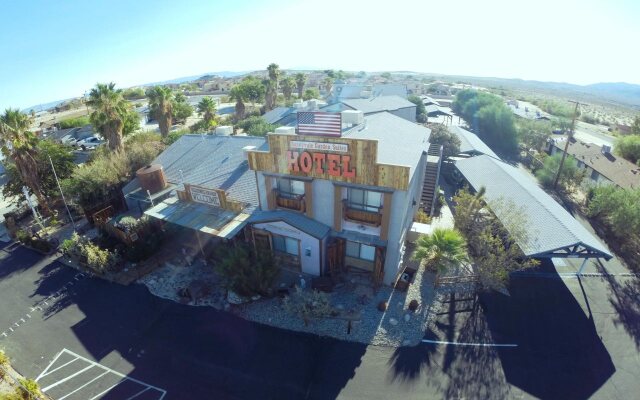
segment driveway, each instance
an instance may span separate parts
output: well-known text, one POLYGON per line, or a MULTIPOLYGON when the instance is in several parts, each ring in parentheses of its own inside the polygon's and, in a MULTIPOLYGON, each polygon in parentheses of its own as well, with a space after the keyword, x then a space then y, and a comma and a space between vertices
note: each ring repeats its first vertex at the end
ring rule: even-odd
POLYGON ((39 380, 55 398, 123 399, 146 389, 140 398, 171 399, 196 398, 235 399, 316 399, 545 398, 625 398, 640 389, 638 283, 634 280, 616 281, 613 277, 563 281, 559 279, 518 278, 509 297, 495 294, 482 296, 470 312, 464 312, 465 304, 445 308, 433 329, 425 337, 429 342, 416 347, 395 349, 362 345, 282 330, 256 324, 210 308, 185 306, 151 296, 143 285, 124 287, 81 275, 55 261, 20 247, 11 252, 0 251, 0 346, 4 347, 21 373, 39 380), (514 344, 519 347, 462 346, 431 342, 514 344))

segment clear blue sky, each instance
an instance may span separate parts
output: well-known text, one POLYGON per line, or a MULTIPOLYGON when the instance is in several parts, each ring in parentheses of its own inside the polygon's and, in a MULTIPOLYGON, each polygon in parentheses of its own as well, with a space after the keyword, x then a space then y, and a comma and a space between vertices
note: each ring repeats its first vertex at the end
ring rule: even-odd
POLYGON ((255 70, 276 61, 283 68, 310 67, 352 70, 408 70, 439 73, 560 81, 583 84, 605 81, 623 81, 640 84, 640 2, 632 0, 607 1, 587 0, 541 0, 527 3, 508 0, 459 0, 439 1, 425 0, 384 2, 353 0, 293 1, 221 0, 167 1, 163 0, 55 1, 10 0, 3 3, 0 18, 0 107, 23 107, 81 95, 99 81, 113 81, 121 87, 222 70, 255 70))

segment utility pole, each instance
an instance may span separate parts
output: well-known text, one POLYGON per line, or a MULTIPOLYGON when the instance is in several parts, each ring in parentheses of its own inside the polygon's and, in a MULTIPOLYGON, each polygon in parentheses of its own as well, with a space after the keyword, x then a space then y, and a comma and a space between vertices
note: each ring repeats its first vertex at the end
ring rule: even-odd
POLYGON ((559 166, 558 170, 556 174, 553 186, 554 190, 556 190, 557 186, 563 166, 567 153, 570 142, 574 135, 575 129, 575 125, 577 116, 578 108, 580 104, 579 102, 570 100, 571 103, 575 103, 575 107, 573 115, 571 129, 567 138, 565 146, 559 166))

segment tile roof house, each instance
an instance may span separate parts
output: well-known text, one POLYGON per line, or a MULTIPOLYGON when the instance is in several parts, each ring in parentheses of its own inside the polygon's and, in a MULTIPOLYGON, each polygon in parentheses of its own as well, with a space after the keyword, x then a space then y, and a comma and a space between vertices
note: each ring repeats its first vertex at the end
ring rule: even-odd
MULTIPOLYGON (((585 168, 587 171, 587 179, 594 183, 614 184, 622 188, 631 189, 635 189, 640 188, 640 167, 621 157, 611 153, 610 148, 587 143, 574 139, 569 142, 567 153, 577 161, 579 168, 585 168)), ((551 141, 549 150, 550 154, 563 153, 567 139, 562 138, 551 141)))

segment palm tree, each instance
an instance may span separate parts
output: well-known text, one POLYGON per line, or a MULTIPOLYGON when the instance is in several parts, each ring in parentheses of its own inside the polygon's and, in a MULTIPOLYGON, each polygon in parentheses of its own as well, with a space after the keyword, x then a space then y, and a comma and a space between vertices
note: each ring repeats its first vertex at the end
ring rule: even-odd
POLYGON ((329 94, 333 85, 333 80, 331 77, 327 77, 323 79, 323 83, 326 93, 326 95, 330 95, 329 94))
POLYGON ((235 111, 236 119, 240 120, 244 119, 245 111, 246 108, 244 103, 247 99, 247 95, 242 84, 237 84, 231 88, 229 94, 229 98, 236 101, 235 107, 235 111))
POLYGON ((273 110, 277 96, 278 86, 278 80, 280 76, 281 72, 278 65, 272 62, 267 68, 269 83, 267 87, 267 92, 265 98, 265 107, 266 111, 273 110))
POLYGON ((42 189, 39 178, 37 160, 36 162, 38 138, 29 130, 32 121, 30 117, 16 109, 6 109, 3 115, 0 116, 0 144, 3 155, 14 163, 22 181, 31 191, 35 195, 42 210, 45 215, 50 215, 51 213, 48 203, 42 189))
POLYGON ((303 93, 305 84, 307 80, 307 76, 303 73, 296 73, 295 75, 295 79, 298 95, 298 99, 302 99, 303 97, 303 93))
POLYGON ((217 109, 216 103, 212 98, 207 96, 202 98, 201 101, 197 105, 197 111, 203 118, 207 127, 210 127, 215 120, 216 116, 216 107, 217 109))
POLYGON ((296 82, 295 82, 294 78, 290 76, 287 76, 281 80, 281 85, 283 94, 286 101, 290 101, 294 87, 296 82))
POLYGON ((165 137, 168 135, 172 122, 172 118, 174 94, 170 88, 161 86, 156 86, 147 91, 147 98, 148 96, 150 106, 155 109, 157 118, 159 123, 159 128, 162 136, 165 137))
POLYGON ((438 272, 443 272, 467 260, 468 259, 465 239, 459 231, 449 228, 435 228, 431 235, 423 235, 417 241, 417 248, 413 258, 417 260, 425 260, 428 266, 437 268, 438 272))
POLYGON ((129 109, 129 105, 123 97, 120 89, 115 89, 115 84, 112 82, 108 84, 98 83, 90 92, 87 105, 94 109, 90 116, 90 120, 96 131, 100 132, 107 141, 110 149, 114 151, 119 151, 123 149, 122 136, 123 138, 123 130, 129 109))

